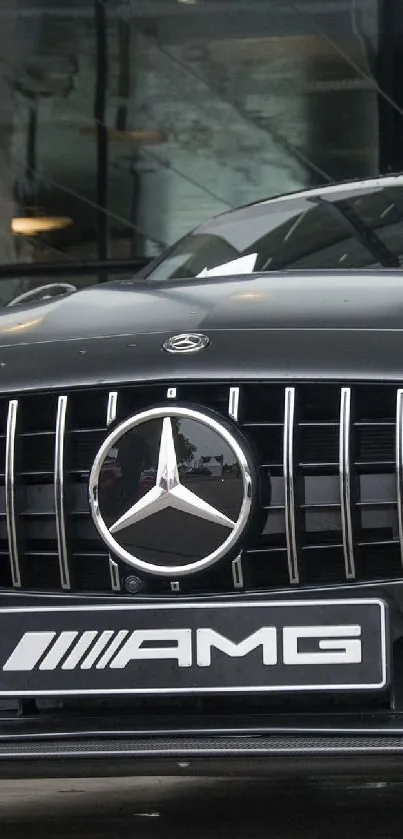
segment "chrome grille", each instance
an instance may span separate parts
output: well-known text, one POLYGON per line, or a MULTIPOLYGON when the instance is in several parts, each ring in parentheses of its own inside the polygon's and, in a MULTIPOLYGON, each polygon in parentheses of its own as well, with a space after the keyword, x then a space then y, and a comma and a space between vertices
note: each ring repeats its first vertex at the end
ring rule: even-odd
POLYGON ((117 390, 98 389, 16 396, 0 400, 0 455, 3 466, 0 476, 0 587, 29 590, 52 591, 102 592, 125 596, 125 578, 134 572, 109 554, 93 525, 88 504, 88 476, 95 455, 112 424, 145 409, 173 399, 213 410, 237 424, 253 449, 260 476, 259 507, 241 553, 202 573, 180 580, 180 584, 150 577, 144 578, 145 591, 156 594, 253 590, 302 585, 313 586, 403 577, 403 389, 390 385, 296 384, 292 386, 261 382, 240 384, 184 384, 123 387, 117 390))

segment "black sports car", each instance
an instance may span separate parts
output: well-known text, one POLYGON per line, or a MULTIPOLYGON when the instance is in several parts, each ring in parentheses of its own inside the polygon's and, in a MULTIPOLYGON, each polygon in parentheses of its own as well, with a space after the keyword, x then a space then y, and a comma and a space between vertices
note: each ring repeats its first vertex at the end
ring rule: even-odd
POLYGON ((257 203, 222 215, 188 235, 135 277, 55 297, 23 298, 0 312, 0 481, 0 772, 1 776, 160 773, 234 773, 342 771, 400 772, 403 747, 403 176, 333 186, 257 203))

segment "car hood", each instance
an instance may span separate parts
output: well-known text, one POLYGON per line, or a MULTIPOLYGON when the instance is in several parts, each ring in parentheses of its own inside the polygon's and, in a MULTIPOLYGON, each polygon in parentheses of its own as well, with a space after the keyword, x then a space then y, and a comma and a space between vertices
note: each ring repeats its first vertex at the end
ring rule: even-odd
POLYGON ((403 373, 403 274, 395 271, 329 272, 249 275, 245 277, 184 281, 155 285, 134 279, 92 287, 69 296, 31 305, 5 309, 0 315, 0 374, 3 390, 153 380, 266 378, 291 379, 311 377, 400 380, 403 373), (168 337, 181 332, 202 332, 210 338, 210 346, 201 353, 173 355, 163 352, 162 344, 168 337))

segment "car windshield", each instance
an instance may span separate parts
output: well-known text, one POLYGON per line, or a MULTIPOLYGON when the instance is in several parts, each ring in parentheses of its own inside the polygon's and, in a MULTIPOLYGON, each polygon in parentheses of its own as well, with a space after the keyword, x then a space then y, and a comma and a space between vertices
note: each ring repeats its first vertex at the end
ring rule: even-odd
POLYGON ((403 179, 391 179, 368 186, 349 186, 321 191, 317 190, 253 205, 219 216, 186 236, 160 260, 149 267, 143 274, 151 281, 158 282, 202 277, 245 275, 258 272, 298 270, 368 269, 381 267, 400 269, 403 258, 403 179))

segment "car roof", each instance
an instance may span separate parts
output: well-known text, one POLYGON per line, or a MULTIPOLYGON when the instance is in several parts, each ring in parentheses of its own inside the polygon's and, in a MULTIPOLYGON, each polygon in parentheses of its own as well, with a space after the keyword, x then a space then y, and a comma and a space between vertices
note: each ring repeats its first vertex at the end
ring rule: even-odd
POLYGON ((278 195, 269 198, 247 203, 221 213, 218 217, 230 216, 231 214, 240 210, 268 205, 275 205, 275 204, 307 197, 334 195, 360 191, 365 192, 387 187, 403 187, 403 173, 398 173, 393 175, 383 175, 365 179, 340 181, 334 183, 278 195))

